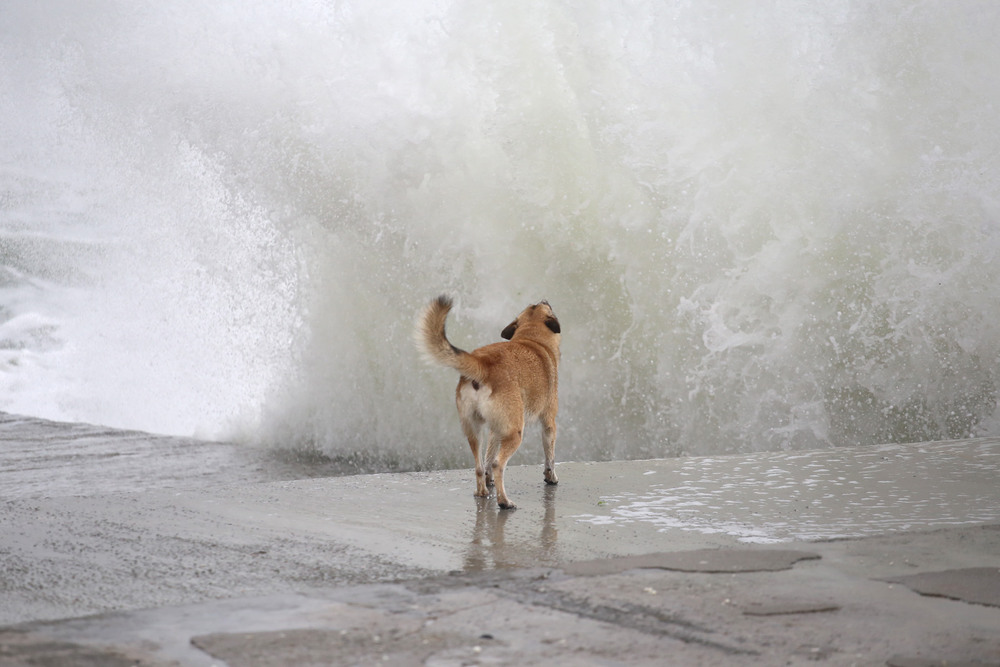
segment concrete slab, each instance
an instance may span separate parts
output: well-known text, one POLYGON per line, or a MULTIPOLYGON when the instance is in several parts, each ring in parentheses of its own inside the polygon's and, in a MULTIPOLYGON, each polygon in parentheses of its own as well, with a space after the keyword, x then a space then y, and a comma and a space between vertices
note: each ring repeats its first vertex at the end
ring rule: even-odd
POLYGON ((1000 607, 1000 568, 992 567, 977 567, 922 573, 886 579, 886 581, 902 584, 923 595, 943 597, 978 604, 1000 607))
POLYGON ((602 559, 567 564, 564 568, 565 573, 580 576, 588 576, 619 573, 630 569, 650 568, 688 572, 723 573, 774 571, 789 569, 798 561, 821 558, 815 553, 802 551, 771 549, 727 549, 703 549, 698 550, 648 554, 637 556, 602 559))
POLYGON ((807 601, 797 599, 793 600, 772 600, 766 603, 757 602, 747 604, 743 609, 744 615, 759 616, 771 616, 788 615, 812 613, 833 612, 841 609, 840 605, 823 601, 807 601))
POLYGON ((99 667, 134 667, 138 665, 153 666, 167 664, 128 648, 109 646, 92 646, 85 644, 50 639, 44 635, 20 630, 0 629, 0 665, 7 667, 21 666, 42 667, 88 666, 99 667))

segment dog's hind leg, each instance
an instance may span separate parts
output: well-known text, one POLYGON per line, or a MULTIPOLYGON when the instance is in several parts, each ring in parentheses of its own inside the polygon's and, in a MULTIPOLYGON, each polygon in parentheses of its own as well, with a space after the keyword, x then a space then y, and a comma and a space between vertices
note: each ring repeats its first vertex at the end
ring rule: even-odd
POLYGON ((478 403, 478 385, 464 377, 459 382, 456 388, 456 405, 463 432, 467 439, 475 461, 476 488, 475 497, 488 497, 486 478, 486 471, 483 464, 483 453, 480 446, 480 437, 485 420, 479 410, 478 403))
POLYGON ((516 505, 508 499, 504 486, 504 474, 506 465, 508 461, 521 444, 523 427, 509 432, 501 438, 500 447, 497 458, 492 463, 492 467, 496 488, 498 506, 502 509, 516 509, 516 505))
POLYGON ((494 476, 494 468, 500 447, 500 439, 491 428, 488 432, 488 445, 486 450, 485 463, 485 479, 487 487, 494 487, 495 483, 494 476))
POLYGON ((486 497, 488 494, 486 479, 486 471, 484 467, 479 438, 481 432, 482 422, 476 423, 478 421, 473 418, 466 419, 463 414, 462 423, 462 429, 467 439, 475 461, 476 488, 475 497, 486 497))

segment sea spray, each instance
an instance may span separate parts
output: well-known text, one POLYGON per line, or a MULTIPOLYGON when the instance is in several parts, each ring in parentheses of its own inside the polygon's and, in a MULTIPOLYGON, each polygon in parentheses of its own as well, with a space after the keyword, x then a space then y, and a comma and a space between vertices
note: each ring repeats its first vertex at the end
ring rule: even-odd
MULTIPOLYGON (((1000 244, 1000 133, 997 125, 1000 7, 991 2, 671 3, 467 3, 411 1, 375 3, 108 3, 57 8, 14 0, 0 10, 1 111, 4 350, 0 408, 47 417, 244 440, 344 459, 366 468, 465 465, 467 455, 452 407, 454 376, 422 365, 409 340, 415 312, 441 291, 457 298, 448 336, 465 348, 496 341, 501 328, 525 305, 546 297, 563 323, 559 458, 630 458, 952 438, 999 432, 1000 302, 995 298, 1000 244)), ((540 436, 530 429, 519 460, 540 460, 540 436)))

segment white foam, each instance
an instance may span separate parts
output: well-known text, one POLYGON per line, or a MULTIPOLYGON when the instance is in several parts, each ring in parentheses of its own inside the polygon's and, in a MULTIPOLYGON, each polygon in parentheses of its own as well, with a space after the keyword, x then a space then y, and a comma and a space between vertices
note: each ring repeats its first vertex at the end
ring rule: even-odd
POLYGON ((363 452, 393 465, 463 465, 467 456, 451 410, 452 375, 420 365, 408 335, 415 311, 440 291, 459 297, 448 331, 462 348, 492 341, 520 307, 548 297, 564 325, 559 458, 577 459, 771 451, 999 433, 1000 303, 986 286, 1000 284, 1000 133, 996 132, 999 6, 988 0, 963 4, 889 2, 740 8, 709 1, 667 8, 653 1, 577 8, 547 0, 524 6, 440 0, 279 4, 255 0, 239 2, 104 3, 100 7, 8 0, 0 30, 0 149, 9 160, 0 171, 2 234, 23 239, 4 247, 14 286, 3 294, 7 315, 54 322, 55 326, 6 331, 0 409, 175 433, 242 437, 348 455, 363 452))

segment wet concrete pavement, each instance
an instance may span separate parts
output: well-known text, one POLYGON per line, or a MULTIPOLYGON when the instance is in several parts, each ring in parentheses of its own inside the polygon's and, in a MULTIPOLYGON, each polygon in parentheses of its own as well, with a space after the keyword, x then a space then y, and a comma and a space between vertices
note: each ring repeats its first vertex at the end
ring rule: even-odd
POLYGON ((26 493, 5 500, 0 527, 0 665, 43 664, 254 665, 320 664, 686 664, 703 665, 798 664, 863 665, 1000 664, 1000 443, 991 440, 743 456, 559 465, 560 486, 545 487, 539 466, 513 466, 507 489, 521 509, 501 512, 492 500, 474 500, 469 470, 261 482, 234 482, 137 491, 101 490, 77 495, 26 493))
POLYGON ((771 547, 731 547, 686 553, 683 571, 670 569, 675 553, 637 563, 628 558, 606 560, 604 568, 530 568, 424 576, 397 582, 326 587, 152 609, 115 612, 74 619, 29 623, 0 631, 0 664, 287 665, 393 664, 398 665, 552 664, 581 665, 807 665, 979 665, 1000 663, 1000 597, 963 602, 965 591, 995 588, 1000 577, 1000 527, 995 525, 810 544, 776 550, 771 547), (930 596, 897 582, 908 573, 930 571, 947 580, 949 568, 960 581, 952 592, 943 580, 930 596), (971 570, 955 566, 971 562, 993 564, 971 570))

